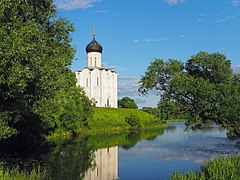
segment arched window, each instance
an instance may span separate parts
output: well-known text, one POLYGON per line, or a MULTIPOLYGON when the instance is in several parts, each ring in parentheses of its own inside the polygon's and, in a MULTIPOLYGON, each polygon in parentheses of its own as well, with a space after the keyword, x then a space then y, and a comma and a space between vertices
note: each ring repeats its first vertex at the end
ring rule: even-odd
POLYGON ((97 86, 99 86, 99 78, 97 78, 97 86))
POLYGON ((107 107, 110 107, 110 103, 108 98, 107 101, 107 107))
POLYGON ((90 66, 92 66, 92 56, 90 59, 90 66))
POLYGON ((95 56, 95 66, 97 66, 97 61, 95 56))
POLYGON ((88 78, 86 78, 86 87, 88 87, 88 78))

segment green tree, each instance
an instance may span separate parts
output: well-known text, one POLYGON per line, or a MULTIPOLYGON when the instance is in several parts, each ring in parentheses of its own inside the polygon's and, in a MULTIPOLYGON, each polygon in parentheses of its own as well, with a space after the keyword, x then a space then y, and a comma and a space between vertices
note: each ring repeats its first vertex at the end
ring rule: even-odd
POLYGON ((160 59, 156 59, 148 68, 144 76, 141 78, 139 91, 144 94, 147 94, 148 90, 153 89, 158 90, 164 100, 170 100, 174 101, 179 109, 181 113, 187 113, 188 117, 188 125, 195 127, 200 127, 204 124, 212 123, 213 122, 228 129, 236 134, 240 136, 240 82, 239 75, 237 75, 232 72, 231 63, 225 56, 219 53, 214 53, 210 54, 206 52, 199 52, 197 55, 193 56, 187 61, 185 65, 181 62, 177 60, 170 60, 165 62, 160 59))
POLYGON ((143 107, 141 110, 148 113, 153 115, 156 116, 157 116, 158 112, 158 109, 157 108, 147 107, 143 107))
MULTIPOLYGON (((82 111, 81 105, 79 105, 79 100, 74 98, 85 95, 75 88, 76 82, 75 74, 69 68, 69 67, 74 56, 75 50, 71 43, 70 33, 74 31, 73 26, 67 20, 60 18, 56 18, 56 10, 52 0, 0 0, 1 9, 0 10, 0 108, 0 140, 5 139, 17 134, 35 137, 40 137, 47 134, 52 130, 57 127, 56 118, 64 117, 60 115, 72 111, 67 105, 71 106, 75 106, 75 111, 82 111)), ((75 113, 75 119, 82 119, 81 113, 75 113)), ((88 104, 89 100, 86 98, 81 98, 82 103, 88 104)))
POLYGON ((120 100, 118 100, 118 107, 121 108, 138 109, 138 107, 134 100, 128 97, 124 97, 120 100))
POLYGON ((179 109, 177 107, 176 103, 172 100, 160 100, 157 106, 158 111, 157 112, 157 116, 162 120, 168 120, 172 118, 176 118, 179 111, 179 109))

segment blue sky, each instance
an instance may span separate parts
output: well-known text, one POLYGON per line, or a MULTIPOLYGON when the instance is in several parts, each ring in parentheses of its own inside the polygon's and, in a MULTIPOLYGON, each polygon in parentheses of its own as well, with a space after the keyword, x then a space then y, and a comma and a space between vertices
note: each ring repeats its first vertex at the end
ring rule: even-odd
POLYGON ((236 70, 240 69, 240 37, 240 0, 55 0, 58 10, 58 15, 67 18, 75 25, 76 31, 72 34, 73 42, 77 49, 76 56, 76 60, 73 61, 72 70, 82 69, 86 64, 86 58, 85 47, 92 39, 92 30, 95 26, 97 30, 96 40, 104 47, 102 59, 104 65, 112 68, 119 73, 119 98, 126 96, 133 97, 140 107, 147 106, 156 106, 159 99, 154 91, 146 98, 140 97, 137 92, 138 82, 146 70, 149 63, 156 58, 169 59, 177 59, 185 61, 193 55, 200 51, 215 52, 219 52, 224 54, 232 61, 232 65, 236 70))

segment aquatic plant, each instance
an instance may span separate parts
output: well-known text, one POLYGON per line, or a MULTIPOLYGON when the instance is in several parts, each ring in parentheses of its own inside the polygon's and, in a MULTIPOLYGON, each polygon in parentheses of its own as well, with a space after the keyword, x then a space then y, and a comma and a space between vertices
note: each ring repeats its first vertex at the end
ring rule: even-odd
POLYGON ((235 180, 239 179, 240 175, 240 157, 237 155, 232 155, 234 156, 221 157, 208 161, 203 165, 201 166, 200 171, 201 172, 188 172, 185 174, 181 174, 183 173, 176 172, 172 175, 171 180, 209 180, 207 179, 216 180, 235 180))
POLYGON ((26 170, 20 170, 19 167, 11 168, 4 168, 3 164, 1 164, 0 167, 0 179, 3 180, 39 180, 48 179, 47 176, 46 171, 41 171, 40 166, 38 168, 34 169, 33 170, 29 172, 26 170))

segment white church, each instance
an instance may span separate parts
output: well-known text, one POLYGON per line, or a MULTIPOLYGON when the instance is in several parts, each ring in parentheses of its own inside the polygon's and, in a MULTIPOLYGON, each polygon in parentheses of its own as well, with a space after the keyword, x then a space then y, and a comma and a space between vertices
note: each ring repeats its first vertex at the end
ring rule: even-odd
POLYGON ((97 107, 106 107, 117 108, 117 73, 111 69, 102 67, 102 57, 103 47, 97 42, 95 36, 96 36, 95 29, 93 33, 93 38, 91 42, 86 46, 87 60, 87 66, 82 69, 83 70, 77 71, 76 70, 77 86, 83 87, 85 91, 87 96, 91 99, 94 99, 97 107))

